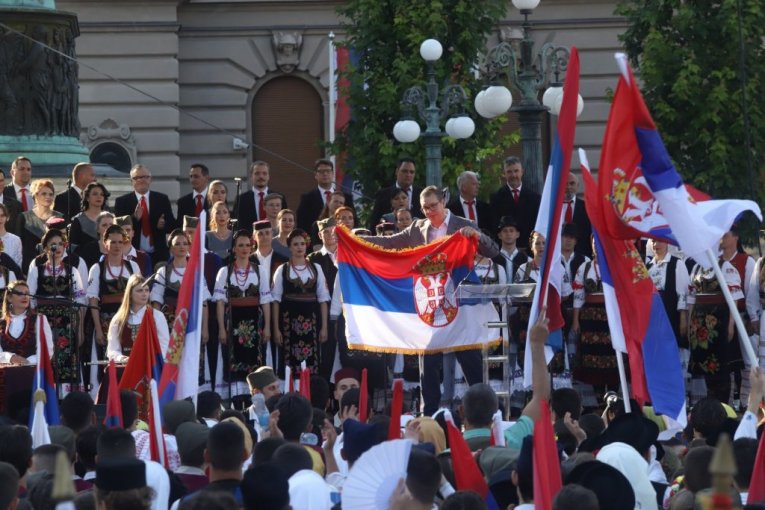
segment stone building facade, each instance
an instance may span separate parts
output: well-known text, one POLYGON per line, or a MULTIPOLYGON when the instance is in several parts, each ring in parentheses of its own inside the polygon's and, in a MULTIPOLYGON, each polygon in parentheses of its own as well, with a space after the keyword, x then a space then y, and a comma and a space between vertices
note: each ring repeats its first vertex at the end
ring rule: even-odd
MULTIPOLYGON (((229 196, 233 195, 233 177, 245 177, 248 166, 255 158, 269 161, 272 168, 272 188, 287 192, 290 205, 297 205, 298 194, 314 186, 311 174, 305 170, 322 154, 315 140, 328 137, 329 115, 329 32, 344 37, 335 11, 338 1, 302 0, 59 0, 56 8, 78 14, 81 33, 76 45, 80 60, 80 115, 82 139, 96 159, 119 167, 141 162, 153 170, 156 188, 175 197, 188 191, 187 170, 194 161, 207 163, 215 177, 229 182, 229 196), (249 151, 235 144, 237 138, 250 144, 249 151)), ((558 45, 577 45, 581 55, 581 91, 586 107, 578 123, 576 144, 589 150, 590 161, 596 163, 608 110, 606 91, 616 85, 616 68, 612 56, 620 47, 617 36, 625 29, 624 20, 613 14, 615 2, 602 0, 543 0, 531 17, 538 46, 551 37, 558 45)), ((522 17, 509 1, 507 16, 493 32, 490 46, 519 29, 522 17)))

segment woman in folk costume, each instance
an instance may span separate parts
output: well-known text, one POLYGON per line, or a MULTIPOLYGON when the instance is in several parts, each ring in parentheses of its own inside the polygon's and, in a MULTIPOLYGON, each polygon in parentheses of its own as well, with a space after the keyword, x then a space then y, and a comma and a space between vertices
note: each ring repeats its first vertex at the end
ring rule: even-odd
POLYGON ((28 267, 37 252, 36 248, 46 230, 46 222, 53 217, 62 219, 62 213, 53 210, 53 206, 55 190, 52 181, 45 179, 37 179, 31 183, 30 189, 34 202, 34 206, 17 217, 16 231, 21 238, 22 246, 22 267, 28 267))
MULTIPOLYGON (((87 341, 82 354, 85 361, 94 361, 103 359, 106 345, 106 340, 109 324, 122 303, 129 278, 133 275, 141 275, 137 262, 124 260, 124 243, 130 243, 129 237, 121 226, 111 225, 104 231, 103 238, 104 246, 108 253, 90 268, 87 292, 87 297, 91 306, 90 313, 86 327, 86 338, 90 338, 89 334, 92 330, 92 340, 87 341)), ((98 387, 97 370, 96 365, 91 365, 89 373, 91 392, 95 393, 98 387)))
POLYGON ((216 279, 213 300, 217 302, 218 338, 224 349, 224 358, 227 362, 228 368, 224 370, 224 379, 228 380, 232 400, 236 401, 235 408, 242 409, 249 405, 250 391, 246 381, 246 376, 264 364, 266 345, 271 336, 269 284, 260 281, 258 265, 251 261, 252 243, 249 230, 238 230, 233 237, 232 262, 219 270, 216 279))
POLYGON ((306 258, 306 251, 309 238, 306 232, 301 229, 295 229, 286 240, 290 251, 290 260, 279 267, 274 276, 274 283, 272 291, 273 307, 273 330, 276 341, 283 346, 285 366, 290 366, 293 374, 300 369, 301 362, 305 361, 312 374, 318 373, 319 364, 319 344, 326 342, 328 331, 328 305, 330 298, 325 277, 319 265, 308 262, 306 258))
POLYGON ((690 357, 689 345, 687 336, 688 330, 688 295, 690 283, 690 278, 687 268, 682 260, 668 252, 668 244, 662 241, 652 240, 651 244, 654 255, 647 265, 650 277, 661 296, 663 304, 677 341, 680 352, 681 362, 683 369, 684 377, 688 376, 688 365, 690 357))
MULTIPOLYGON (((596 394, 603 394, 606 387, 618 387, 619 377, 615 352, 612 345, 603 296, 603 286, 598 258, 593 242, 593 260, 580 265, 572 284, 574 295, 572 329, 580 337, 576 356, 577 364, 573 371, 574 380, 595 387, 596 394)), ((585 386, 583 390, 589 401, 595 395, 589 395, 589 387, 585 386)))
MULTIPOLYGON (((691 285, 688 301, 690 306, 689 341, 691 352, 690 369, 692 377, 691 386, 691 404, 708 395, 712 396, 725 403, 729 403, 731 390, 730 377, 731 369, 737 368, 743 365, 739 343, 735 331, 735 323, 712 268, 706 269, 696 263, 690 274, 691 285)), ((747 264, 746 258, 738 256, 736 252, 737 235, 727 232, 721 240, 722 255, 720 259, 720 265, 724 278, 732 297, 743 310, 744 288, 742 277, 734 262, 738 262, 743 258, 744 272, 747 264)), ((737 379, 737 388, 741 382, 737 379)))
POLYGON ((106 353, 109 360, 113 360, 118 363, 127 363, 145 313, 152 313, 155 324, 163 359, 169 346, 169 331, 164 317, 161 312, 148 305, 150 296, 150 291, 146 283, 146 279, 139 274, 133 274, 128 280, 123 294, 123 298, 117 311, 112 318, 108 328, 106 353))
MULTIPOLYGON (((28 284, 22 280, 13 280, 7 287, 0 311, 0 363, 6 363, 22 365, 29 364, 36 364, 38 360, 37 346, 39 331, 39 318, 30 307, 31 300, 28 284)), ((46 318, 43 314, 42 324, 49 356, 53 355, 54 349, 51 329, 46 318)))
MULTIPOLYGON (((172 329, 174 322, 180 287, 184 276, 188 260, 190 245, 190 241, 184 230, 176 229, 170 233, 169 240, 171 258, 169 262, 157 270, 156 279, 151 291, 150 298, 153 307, 161 311, 165 317, 168 328, 172 329)), ((201 336, 203 344, 207 343, 208 335, 207 323, 208 317, 207 302, 211 297, 206 285, 204 285, 202 298, 204 302, 203 306, 202 329, 201 336)))
POLYGON ((65 260, 65 237, 62 231, 52 228, 46 232, 42 238, 43 253, 32 260, 29 267, 27 280, 30 294, 39 296, 33 306, 38 313, 45 316, 51 325, 54 338, 53 368, 61 395, 81 390, 82 380, 80 370, 79 349, 83 342, 83 328, 84 308, 77 308, 75 304, 85 305, 86 301, 84 288, 79 271, 65 260))

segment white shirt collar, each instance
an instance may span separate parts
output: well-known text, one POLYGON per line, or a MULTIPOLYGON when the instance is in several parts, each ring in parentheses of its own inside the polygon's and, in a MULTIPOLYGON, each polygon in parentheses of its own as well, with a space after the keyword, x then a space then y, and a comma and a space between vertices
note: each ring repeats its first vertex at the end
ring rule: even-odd
MULTIPOLYGON (((17 194, 18 194, 20 190, 21 188, 22 190, 22 186, 20 186, 14 182, 13 183, 14 189, 17 194)), ((23 187, 25 189, 29 192, 30 190, 29 185, 23 187)))
POLYGON ((137 193, 139 192, 134 192, 135 195, 139 203, 140 203, 141 197, 146 197, 147 202, 147 206, 148 205, 150 190, 143 194, 144 195, 137 193))
POLYGON ((318 189, 322 195, 323 198, 327 192, 334 193, 335 191, 335 185, 333 184, 327 189, 325 189, 320 186, 317 186, 318 189))
POLYGON ((522 182, 517 188, 513 188, 508 182, 507 186, 510 190, 511 192, 516 189, 517 189, 519 193, 519 195, 522 189, 522 182))
POLYGON ((270 257, 274 252, 273 247, 269 253, 265 255, 261 254, 260 250, 256 250, 256 253, 259 258, 261 261, 266 259, 270 257))
POLYGON ((195 201, 198 195, 200 195, 204 198, 202 199, 206 198, 207 189, 202 190, 204 191, 198 192, 192 189, 192 197, 195 201))
POLYGON ((78 195, 82 195, 82 192, 83 190, 77 186, 73 184, 72 184, 71 188, 75 190, 78 195))
POLYGON ((262 190, 257 189, 255 186, 252 186, 252 190, 256 197, 260 195, 258 194, 262 192, 264 193, 264 197, 269 194, 268 190, 268 186, 267 186, 262 190))
POLYGON ((11 320, 25 319, 27 317, 27 313, 26 311, 21 314, 11 314, 11 320))

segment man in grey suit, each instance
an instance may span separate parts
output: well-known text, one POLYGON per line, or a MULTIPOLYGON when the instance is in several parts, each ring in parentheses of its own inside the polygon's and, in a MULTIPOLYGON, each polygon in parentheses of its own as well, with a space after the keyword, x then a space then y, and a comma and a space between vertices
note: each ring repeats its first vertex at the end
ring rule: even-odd
MULTIPOLYGON (((466 237, 479 239, 478 251, 483 255, 490 258, 495 257, 499 252, 495 243, 487 236, 479 232, 473 222, 453 214, 446 208, 442 191, 434 186, 428 186, 420 194, 420 207, 426 219, 417 219, 406 229, 392 236, 385 237, 369 236, 360 236, 365 240, 385 248, 398 249, 423 245, 459 231, 466 237)), ((442 362, 442 354, 432 354, 421 357, 421 387, 425 415, 432 415, 438 408, 441 399, 440 378, 440 370, 442 362)), ((482 381, 482 362, 480 349, 458 351, 455 353, 469 386, 482 381)))

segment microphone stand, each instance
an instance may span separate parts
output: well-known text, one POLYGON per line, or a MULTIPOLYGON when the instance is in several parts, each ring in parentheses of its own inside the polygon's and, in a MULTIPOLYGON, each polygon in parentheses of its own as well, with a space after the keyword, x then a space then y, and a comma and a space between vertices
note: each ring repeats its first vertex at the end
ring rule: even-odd
POLYGON ((238 221, 239 215, 240 199, 240 195, 241 179, 239 178, 235 178, 236 188, 234 203, 233 210, 233 215, 238 221))
POLYGON ((225 309, 224 326, 226 329, 227 342, 226 349, 226 359, 227 365, 226 369, 228 373, 229 401, 232 409, 236 409, 232 393, 232 369, 233 347, 233 320, 230 288, 231 284, 230 279, 232 270, 236 272, 235 260, 233 260, 229 266, 228 265, 226 287, 226 305, 225 309))

